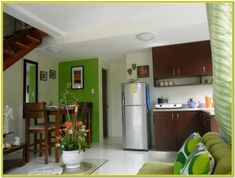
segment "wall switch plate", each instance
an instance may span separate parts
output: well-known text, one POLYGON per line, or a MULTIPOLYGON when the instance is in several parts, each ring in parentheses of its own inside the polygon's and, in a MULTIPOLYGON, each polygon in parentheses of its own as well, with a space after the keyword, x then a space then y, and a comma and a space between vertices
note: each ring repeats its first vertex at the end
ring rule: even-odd
POLYGON ((93 89, 91 89, 91 94, 94 94, 95 90, 93 89))

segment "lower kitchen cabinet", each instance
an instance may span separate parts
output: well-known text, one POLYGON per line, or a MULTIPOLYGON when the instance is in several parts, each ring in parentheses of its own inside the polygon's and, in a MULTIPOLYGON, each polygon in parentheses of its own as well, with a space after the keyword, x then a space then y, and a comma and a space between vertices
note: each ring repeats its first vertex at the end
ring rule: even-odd
POLYGON ((166 112, 154 112, 155 137, 156 145, 156 149, 161 151, 168 150, 178 150, 189 135, 194 132, 198 132, 199 128, 198 127, 198 112, 190 111, 168 111, 166 112))
POLYGON ((196 111, 181 111, 176 113, 176 146, 177 150, 181 147, 184 142, 193 132, 197 132, 199 131, 198 122, 198 112, 196 111))
POLYGON ((209 115, 208 113, 201 111, 199 117, 200 115, 199 122, 200 132, 199 130, 200 135, 203 135, 208 132, 215 132, 219 133, 219 127, 215 118, 214 115, 209 115))
POLYGON ((154 115, 155 134, 156 148, 158 150, 175 150, 176 148, 176 142, 175 135, 176 133, 175 120, 173 117, 173 112, 155 112, 154 115))

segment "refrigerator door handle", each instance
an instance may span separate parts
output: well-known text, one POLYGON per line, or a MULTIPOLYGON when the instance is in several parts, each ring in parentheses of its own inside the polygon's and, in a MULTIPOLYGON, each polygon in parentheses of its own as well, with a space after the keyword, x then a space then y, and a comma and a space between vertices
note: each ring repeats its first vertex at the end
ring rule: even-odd
POLYGON ((122 106, 126 105, 125 104, 125 96, 123 91, 122 93, 122 106))
POLYGON ((122 119, 124 122, 125 118, 125 109, 123 105, 122 110, 122 119))

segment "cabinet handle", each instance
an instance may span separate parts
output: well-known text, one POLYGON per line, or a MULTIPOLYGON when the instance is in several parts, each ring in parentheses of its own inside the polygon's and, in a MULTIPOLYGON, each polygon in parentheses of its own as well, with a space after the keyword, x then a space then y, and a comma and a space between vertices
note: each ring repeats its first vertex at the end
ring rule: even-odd
POLYGON ((177 73, 178 71, 178 75, 180 75, 180 69, 178 67, 177 73))
POLYGON ((175 69, 173 69, 173 76, 175 76, 175 69))
POLYGON ((203 73, 207 72, 206 71, 206 69, 204 65, 203 67, 203 73))
POLYGON ((179 114, 177 112, 177 116, 176 114, 177 117, 177 120, 179 120, 179 114))
POLYGON ((173 113, 172 112, 172 116, 171 114, 172 118, 173 121, 174 119, 173 113))

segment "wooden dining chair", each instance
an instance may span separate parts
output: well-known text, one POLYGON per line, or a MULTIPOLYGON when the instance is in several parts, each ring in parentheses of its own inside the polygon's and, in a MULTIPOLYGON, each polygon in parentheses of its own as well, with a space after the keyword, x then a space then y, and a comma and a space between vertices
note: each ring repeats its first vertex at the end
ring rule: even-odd
POLYGON ((47 164, 48 162, 48 156, 51 151, 51 147, 55 147, 55 142, 52 142, 51 135, 55 130, 55 124, 49 124, 48 121, 48 116, 46 110, 46 103, 42 102, 38 102, 40 103, 24 103, 25 123, 25 130, 26 158, 26 162, 28 162, 29 158, 29 152, 31 151, 40 153, 40 157, 43 153, 44 157, 44 163, 47 164), (34 134, 34 140, 32 144, 30 144, 30 134, 34 134), (38 137, 36 134, 39 134, 39 140, 38 137), (37 145, 39 145, 39 149, 38 147, 37 145), (32 149, 30 148, 33 147, 32 149))

